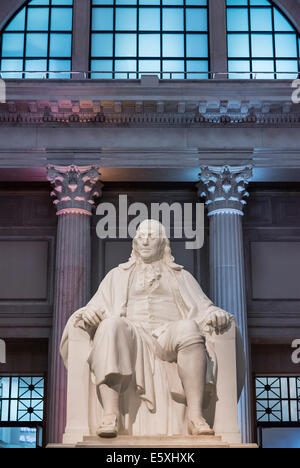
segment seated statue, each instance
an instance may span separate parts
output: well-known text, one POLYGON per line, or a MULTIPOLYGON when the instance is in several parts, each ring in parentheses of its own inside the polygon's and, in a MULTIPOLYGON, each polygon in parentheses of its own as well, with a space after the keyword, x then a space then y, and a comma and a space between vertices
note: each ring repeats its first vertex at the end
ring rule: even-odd
MULTIPOLYGON (((101 416, 98 420, 96 434, 101 437, 114 437, 120 434, 143 434, 147 433, 168 434, 213 435, 214 431, 207 422, 204 411, 212 398, 217 372, 217 360, 208 336, 224 334, 235 322, 232 315, 215 306, 206 296, 193 276, 181 266, 176 264, 171 254, 170 243, 162 224, 154 220, 146 220, 140 224, 133 242, 133 249, 129 261, 110 271, 101 283, 98 290, 89 303, 74 314, 67 325, 61 342, 61 352, 66 362, 67 345, 70 327, 80 327, 90 338, 90 347, 87 359, 101 409, 101 416), (124 421, 129 413, 131 421, 124 421)), ((243 354, 241 345, 238 353, 243 354)))

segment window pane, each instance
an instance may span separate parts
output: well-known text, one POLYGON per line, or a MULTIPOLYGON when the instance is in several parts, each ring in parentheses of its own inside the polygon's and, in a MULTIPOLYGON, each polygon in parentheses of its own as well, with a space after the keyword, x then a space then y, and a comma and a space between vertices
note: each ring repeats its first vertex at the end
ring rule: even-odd
POLYGON ((49 27, 49 9, 45 8, 28 8, 27 29, 32 31, 36 30, 37 31, 47 31, 49 27))
POLYGON ((250 72, 250 61, 246 60, 230 60, 228 63, 228 71, 231 72, 235 72, 229 74, 229 79, 250 79, 250 74, 244 73, 242 72, 250 72))
POLYGON ((111 8, 95 8, 93 9, 92 20, 92 29, 95 30, 112 30, 113 28, 113 9, 111 8))
POLYGON ((6 28, 6 31, 17 31, 15 30, 23 31, 25 27, 25 8, 23 8, 12 20, 6 28))
POLYGON ((50 37, 50 56, 53 57, 67 57, 71 55, 71 34, 60 34, 52 33, 50 37))
POLYGON ((112 71, 113 67, 113 63, 112 60, 92 60, 91 63, 91 70, 96 72, 97 70, 99 73, 93 73, 91 74, 91 78, 98 79, 112 79, 113 76, 112 73, 100 73, 102 72, 108 72, 112 71))
MULTIPOLYGON (((17 415, 18 411, 18 404, 17 400, 11 400, 10 403, 10 412, 9 417, 10 421, 17 421, 18 417, 17 415)), ((28 76, 28 78, 33 78, 32 76, 28 76)))
POLYGON ((197 6, 207 6, 207 0, 186 0, 186 5, 197 6))
POLYGON ((142 5, 160 5, 160 0, 139 0, 139 4, 142 5))
POLYGON ((140 34, 139 37, 139 56, 142 57, 159 57, 160 55, 160 35, 158 34, 140 34))
POLYGON ((13 377, 11 380, 11 392, 10 396, 13 398, 18 398, 19 394, 18 392, 19 384, 19 378, 17 377, 13 377))
MULTIPOLYGON (((166 72, 183 72, 184 70, 184 61, 178 60, 164 60, 163 63, 163 71, 166 72)), ((185 75, 182 73, 172 73, 172 75, 169 73, 163 73, 163 79, 170 79, 171 77, 174 79, 184 79, 185 75)))
POLYGON ((187 8, 186 11, 186 30, 189 31, 207 31, 207 15, 206 10, 196 8, 194 9, 187 8))
POLYGON ((296 35, 294 34, 275 34, 275 43, 276 57, 297 57, 297 44, 296 35))
POLYGON ((160 72, 160 61, 158 60, 139 60, 139 71, 143 73, 139 74, 139 78, 141 75, 142 74, 152 74, 160 76, 160 73, 154 73, 156 72, 160 72))
POLYGON ((267 0, 250 0, 250 6, 271 6, 271 3, 267 0))
POLYGON ((285 73, 281 73, 277 75, 278 80, 279 79, 296 79, 298 76, 298 64, 297 60, 277 60, 276 63, 276 68, 277 72, 287 72, 285 73))
POLYGON ((73 11, 69 8, 53 8, 51 11, 51 28, 52 30, 61 31, 71 31, 72 29, 72 17, 73 11))
POLYGON ((208 61, 202 60, 201 61, 197 60, 192 60, 194 61, 187 61, 187 71, 193 73, 187 74, 187 78, 190 79, 208 79, 208 74, 204 73, 200 73, 201 72, 207 72, 208 70, 208 61), (196 73, 194 72, 200 72, 196 73))
POLYGON ((2 422, 4 421, 8 421, 9 419, 9 404, 8 400, 4 400, 2 401, 0 418, 2 422))
POLYGON ((183 0, 162 0, 163 5, 183 5, 183 0))
POLYGON ((137 63, 136 60, 128 60, 124 59, 126 60, 116 60, 115 65, 115 71, 122 71, 129 72, 136 71, 137 67, 137 63))
MULTIPOLYGON (((63 72, 67 71, 71 71, 71 61, 69 60, 59 60, 51 59, 49 62, 49 70, 59 72, 59 71, 63 72)), ((71 74, 67 73, 51 73, 50 75, 49 73, 49 78, 58 79, 69 79, 71 74)))
POLYGON ((228 37, 228 56, 231 57, 249 57, 250 55, 249 37, 248 34, 229 34, 228 37))
POLYGON ((3 37, 2 42, 2 56, 7 57, 9 56, 14 57, 18 56, 21 57, 23 56, 24 40, 24 34, 18 33, 12 33, 8 34, 4 33, 2 37, 3 37))
POLYGON ((2 59, 1 64, 1 70, 2 78, 7 79, 18 79, 22 78, 22 74, 20 73, 3 73, 6 71, 11 71, 13 72, 18 71, 22 71, 23 67, 23 60, 21 59, 2 59))
POLYGON ((293 27, 283 15, 281 12, 276 9, 274 9, 274 20, 275 30, 278 31, 293 31, 293 27))
POLYGON ((227 12, 227 23, 228 31, 248 31, 249 27, 248 16, 248 10, 245 8, 239 8, 235 9, 228 9, 227 12))
POLYGON ((136 57, 137 51, 137 41, 136 39, 137 35, 135 34, 116 34, 115 37, 115 55, 119 57, 123 57, 121 56, 127 57, 131 56, 136 57))
POLYGON ((203 34, 187 34, 186 38, 187 56, 188 57, 208 57, 208 44, 207 35, 203 34))
POLYGON ((116 4, 119 5, 135 5, 137 4, 137 0, 116 0, 116 4))
POLYGON ((168 31, 182 31, 184 27, 183 10, 184 9, 174 8, 170 8, 168 9, 164 8, 163 11, 163 30, 168 31))
POLYGON ((109 5, 114 3, 114 0, 93 0, 93 5, 102 5, 100 6, 105 5, 109 5))
POLYGON ((155 30, 159 30, 160 28, 160 9, 158 8, 140 8, 139 11, 139 27, 140 31, 155 30))
POLYGON ((290 398, 296 399, 297 398, 296 383, 296 379, 295 377, 291 377, 289 378, 290 394, 290 398))
POLYGON ((111 34, 99 34, 96 33, 92 35, 92 52, 91 50, 92 57, 105 57, 112 56, 113 54, 113 35, 111 34))
POLYGON ((136 30, 137 28, 137 12, 136 8, 116 8, 116 29, 119 30, 136 30))
POLYGON ((182 34, 163 34, 163 56, 166 57, 183 57, 184 55, 184 35, 182 34))
POLYGON ((271 8, 261 9, 263 8, 252 8, 251 11, 250 15, 251 19, 251 27, 252 31, 272 31, 272 13, 271 8))
MULTIPOLYGON (((25 70, 34 72, 41 71, 46 71, 47 69, 47 61, 45 60, 26 60, 25 65, 25 70)), ((24 78, 39 79, 45 78, 45 74, 43 73, 26 73, 24 78)))
POLYGON ((227 0, 227 6, 248 6, 248 0, 227 0))
POLYGON ((26 56, 29 57, 45 57, 47 56, 48 48, 48 34, 33 33, 29 33, 27 34, 26 43, 26 56))
POLYGON ((50 0, 31 0, 30 3, 30 5, 37 6, 44 5, 48 5, 50 4, 50 0))
POLYGON ((118 72, 122 71, 127 72, 127 73, 117 73, 115 74, 115 78, 121 79, 125 79, 127 78, 132 79, 136 79, 138 74, 134 73, 128 73, 129 72, 133 72, 137 70, 137 64, 136 60, 116 60, 115 63, 115 71, 118 72))
POLYGON ((271 34, 252 34, 251 40, 252 44, 252 56, 255 57, 272 57, 273 55, 273 39, 271 34))
POLYGON ((52 0, 52 5, 70 5, 70 7, 73 3, 73 0, 52 0))
POLYGON ((258 72, 274 72, 274 64, 273 60, 253 60, 252 64, 252 68, 253 72, 258 74, 256 76, 257 79, 272 79, 274 78, 274 74, 270 73, 257 73, 258 72))

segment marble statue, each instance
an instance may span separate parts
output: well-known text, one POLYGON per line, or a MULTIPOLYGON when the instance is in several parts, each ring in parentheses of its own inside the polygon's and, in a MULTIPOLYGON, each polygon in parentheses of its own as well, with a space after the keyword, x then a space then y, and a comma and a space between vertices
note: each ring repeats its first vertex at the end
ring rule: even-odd
POLYGON ((232 326, 234 319, 232 315, 217 307, 206 296, 193 276, 181 266, 176 264, 171 254, 170 243, 162 224, 154 220, 146 220, 140 224, 133 242, 132 254, 128 262, 120 265, 109 272, 101 283, 97 292, 87 305, 76 312, 67 325, 61 342, 61 353, 66 363, 70 327, 78 327, 90 338, 87 359, 97 396, 97 404, 101 409, 101 417, 91 416, 98 420, 96 432, 99 437, 114 437, 119 434, 167 434, 213 435, 214 431, 207 422, 204 411, 213 395, 218 363, 209 336, 222 334, 232 326))

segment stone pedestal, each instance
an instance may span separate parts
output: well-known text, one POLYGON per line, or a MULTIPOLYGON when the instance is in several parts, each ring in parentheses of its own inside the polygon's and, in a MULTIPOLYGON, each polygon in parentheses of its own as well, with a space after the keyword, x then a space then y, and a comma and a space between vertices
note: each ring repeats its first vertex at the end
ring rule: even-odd
POLYGON ((226 448, 230 445, 222 441, 221 437, 211 436, 202 436, 198 437, 194 436, 178 436, 166 437, 168 436, 146 437, 120 436, 114 439, 107 439, 96 437, 84 437, 83 441, 77 444, 75 448, 88 448, 92 447, 97 448, 164 448, 162 449, 171 448, 181 448, 179 449, 187 448, 226 448))
POLYGON ((201 182, 199 186, 199 195, 205 196, 210 220, 210 236, 209 240, 210 250, 210 296, 214 303, 235 316, 243 337, 248 370, 244 390, 240 399, 239 408, 239 423, 244 443, 252 439, 251 427, 250 394, 249 385, 250 380, 249 373, 249 364, 247 318, 244 264, 243 236, 242 225, 243 208, 246 203, 243 198, 247 196, 246 186, 252 174, 251 168, 247 167, 203 167, 201 174, 201 182))
POLYGON ((48 440, 52 442, 60 442, 65 428, 67 383, 66 372, 59 353, 59 346, 64 327, 71 314, 76 310, 86 304, 90 296, 91 248, 90 220, 91 212, 94 202, 93 198, 99 194, 97 183, 99 179, 98 169, 94 167, 83 167, 71 166, 67 167, 51 166, 48 169, 48 177, 54 189, 52 193, 57 210, 58 222, 56 248, 55 291, 53 325, 50 358, 50 384, 49 395, 50 401, 48 412, 49 427, 48 440))
POLYGON ((230 444, 223 441, 221 437, 213 436, 177 436, 169 437, 165 436, 149 437, 117 436, 119 437, 112 439, 106 439, 93 436, 84 437, 82 442, 73 445, 63 444, 49 444, 46 448, 90 448, 111 449, 113 453, 118 454, 118 449, 128 449, 128 453, 131 453, 130 450, 134 451, 134 449, 160 449, 164 450, 169 449, 174 450, 179 449, 181 453, 184 453, 184 449, 194 449, 194 450, 206 448, 258 448, 256 444, 230 444))

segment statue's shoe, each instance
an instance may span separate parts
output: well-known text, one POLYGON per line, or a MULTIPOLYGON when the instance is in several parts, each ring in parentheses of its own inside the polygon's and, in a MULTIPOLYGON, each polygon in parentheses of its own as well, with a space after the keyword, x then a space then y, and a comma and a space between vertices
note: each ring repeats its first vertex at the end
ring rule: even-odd
POLYGON ((215 433, 214 432, 207 423, 204 418, 199 418, 196 420, 189 420, 188 425, 188 430, 189 434, 194 436, 201 435, 212 435, 212 437, 215 433))
POLYGON ((99 427, 96 432, 99 437, 110 438, 116 437, 118 434, 118 419, 116 415, 114 414, 109 414, 103 416, 102 424, 99 427))

